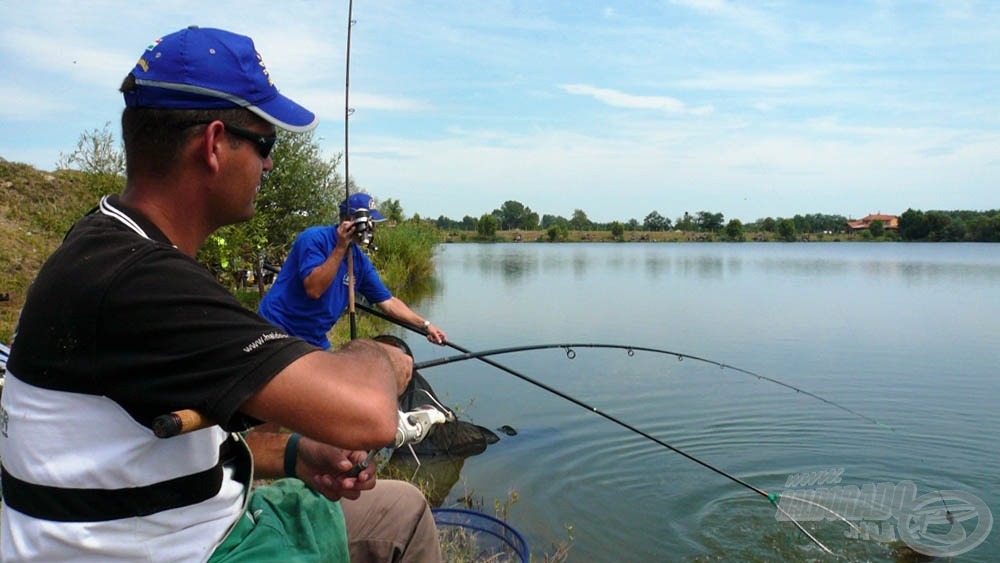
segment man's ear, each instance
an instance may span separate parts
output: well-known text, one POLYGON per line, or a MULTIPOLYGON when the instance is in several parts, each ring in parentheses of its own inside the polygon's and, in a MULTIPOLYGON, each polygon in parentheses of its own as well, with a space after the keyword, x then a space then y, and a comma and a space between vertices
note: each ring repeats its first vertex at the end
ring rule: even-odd
POLYGON ((199 145, 197 151, 198 156, 213 173, 218 173, 221 167, 220 157, 223 158, 222 143, 227 142, 224 132, 224 125, 219 121, 213 121, 207 125, 205 129, 199 136, 199 145))

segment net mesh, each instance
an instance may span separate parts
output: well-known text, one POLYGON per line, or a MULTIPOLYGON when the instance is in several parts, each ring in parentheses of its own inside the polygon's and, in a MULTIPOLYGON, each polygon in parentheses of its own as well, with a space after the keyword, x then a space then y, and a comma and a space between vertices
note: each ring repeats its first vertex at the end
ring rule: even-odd
POLYGON ((516 562, 529 563, 530 553, 526 542, 519 532, 501 520, 476 511, 462 509, 442 508, 434 508, 432 512, 439 531, 443 551, 449 554, 448 560, 469 561, 484 561, 500 563, 516 562))

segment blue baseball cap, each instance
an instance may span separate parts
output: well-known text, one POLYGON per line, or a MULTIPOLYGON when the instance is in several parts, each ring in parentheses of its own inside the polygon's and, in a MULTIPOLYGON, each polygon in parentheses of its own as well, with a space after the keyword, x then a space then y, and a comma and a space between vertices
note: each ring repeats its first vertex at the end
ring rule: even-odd
POLYGON ((352 214, 361 209, 367 209, 370 213, 370 219, 374 221, 383 221, 387 219, 377 211, 375 201, 373 197, 365 193, 358 192, 350 195, 348 199, 341 202, 340 207, 340 214, 344 216, 352 214))
POLYGON ((191 26, 158 39, 146 49, 133 69, 137 87, 124 93, 126 106, 168 109, 225 109, 243 107, 278 127, 293 132, 304 132, 313 129, 318 123, 316 115, 280 93, 250 38, 223 30, 191 26))

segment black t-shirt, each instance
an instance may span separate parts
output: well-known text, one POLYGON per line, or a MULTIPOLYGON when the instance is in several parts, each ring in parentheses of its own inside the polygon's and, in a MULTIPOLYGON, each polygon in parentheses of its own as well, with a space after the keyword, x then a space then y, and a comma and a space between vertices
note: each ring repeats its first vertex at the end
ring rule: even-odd
POLYGON ((44 265, 30 289, 12 347, 9 368, 21 381, 47 389, 105 396, 115 401, 139 423, 150 428, 156 416, 179 409, 197 409, 230 431, 244 429, 250 420, 236 412, 242 403, 291 362, 316 348, 304 341, 289 336, 240 304, 202 265, 173 247, 161 231, 137 212, 127 209, 113 196, 102 202, 101 209, 82 218, 67 235, 62 245, 44 265))

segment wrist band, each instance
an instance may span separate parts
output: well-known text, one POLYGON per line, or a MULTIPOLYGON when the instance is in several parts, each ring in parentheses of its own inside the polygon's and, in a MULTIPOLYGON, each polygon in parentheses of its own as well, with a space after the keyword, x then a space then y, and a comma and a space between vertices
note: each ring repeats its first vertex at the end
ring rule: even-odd
POLYGON ((284 472, 287 477, 296 478, 296 471, 295 473, 298 453, 298 445, 302 435, 293 432, 286 443, 284 454, 284 472))

